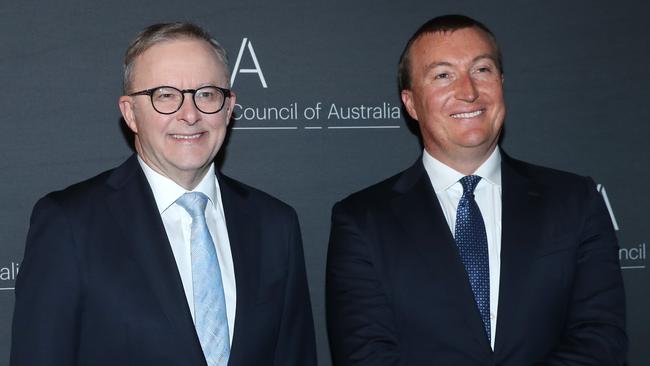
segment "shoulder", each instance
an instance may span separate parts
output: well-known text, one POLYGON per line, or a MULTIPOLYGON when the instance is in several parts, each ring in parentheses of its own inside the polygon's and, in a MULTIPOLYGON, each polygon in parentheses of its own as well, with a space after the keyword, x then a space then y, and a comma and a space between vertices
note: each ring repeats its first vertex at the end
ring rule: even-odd
POLYGON ((105 215, 104 202, 103 198, 106 194, 105 182, 111 176, 111 171, 106 171, 94 177, 72 185, 64 189, 52 192, 39 199, 34 206, 30 218, 30 224, 26 242, 25 257, 35 250, 45 250, 49 253, 61 253, 65 251, 78 252, 80 248, 81 238, 85 238, 95 225, 104 225, 107 221, 105 215))
POLYGON ((246 206, 258 212, 265 213, 275 213, 295 216, 295 210, 291 206, 277 198, 259 189, 220 173, 219 172, 218 178, 222 196, 224 203, 228 203, 246 206))
POLYGON ((334 205, 335 212, 343 209, 357 211, 380 210, 387 206, 397 197, 412 189, 415 185, 424 183, 425 184, 430 184, 420 158, 412 166, 405 170, 367 187, 351 194, 341 200, 334 205))
POLYGON ((240 233, 241 227, 251 231, 247 235, 259 235, 266 243, 272 247, 282 246, 288 243, 300 243, 300 226, 297 214, 293 207, 261 190, 219 173, 218 176, 223 208, 228 228, 240 233))
POLYGON ((94 198, 102 196, 106 186, 105 184, 113 169, 103 172, 93 177, 71 185, 63 189, 55 191, 49 193, 39 200, 39 203, 51 202, 63 207, 69 207, 74 208, 88 205, 94 203, 94 198))
POLYGON ((145 182, 144 174, 138 164, 134 154, 133 156, 117 167, 107 170, 96 175, 90 178, 71 185, 63 189, 51 192, 39 200, 35 206, 35 210, 47 204, 55 205, 63 209, 78 213, 83 216, 85 210, 97 208, 104 200, 108 196, 113 192, 138 180, 138 177, 145 182))
POLYGON ((581 210, 586 207, 590 207, 595 204, 599 205, 602 200, 596 184, 591 177, 579 175, 569 172, 528 163, 507 157, 502 164, 502 184, 504 196, 511 196, 514 191, 526 190, 529 194, 542 198, 546 206, 558 211, 562 210, 568 213, 575 209, 581 210))
POLYGON ((400 178, 405 172, 401 172, 374 184, 352 193, 340 201, 340 203, 351 205, 363 203, 363 204, 374 203, 380 203, 390 198, 394 193, 393 188, 400 178))
POLYGON ((590 177, 579 175, 574 173, 534 164, 529 163, 509 157, 504 157, 502 165, 502 175, 509 177, 508 175, 518 175, 527 179, 543 189, 549 189, 560 188, 564 190, 575 188, 583 188, 586 186, 595 186, 592 179, 590 177))

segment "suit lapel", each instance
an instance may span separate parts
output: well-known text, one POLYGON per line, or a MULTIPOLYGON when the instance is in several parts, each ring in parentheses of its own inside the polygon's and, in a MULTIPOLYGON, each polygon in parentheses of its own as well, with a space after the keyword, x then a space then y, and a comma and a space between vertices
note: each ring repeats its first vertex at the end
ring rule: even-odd
POLYGON ((503 159, 501 164, 502 180, 502 226, 500 283, 495 352, 502 356, 512 351, 520 340, 522 327, 520 314, 521 305, 521 294, 528 292, 525 287, 531 262, 539 240, 542 236, 541 229, 543 210, 543 200, 541 189, 516 167, 517 163, 502 152, 503 159))
POLYGON ((185 297, 182 283, 168 239, 150 187, 134 154, 130 159, 114 171, 108 181, 108 185, 113 188, 113 192, 107 195, 106 200, 110 212, 122 232, 134 259, 141 269, 169 322, 178 333, 178 347, 185 347, 180 351, 188 356, 188 364, 206 365, 185 297))
POLYGON ((405 242, 413 245, 418 257, 413 260, 419 262, 431 270, 431 283, 437 283, 444 287, 442 293, 454 300, 455 304, 454 308, 459 312, 459 317, 465 319, 465 324, 482 349, 490 349, 478 308, 475 303, 468 277, 459 255, 458 250, 436 195, 420 159, 417 163, 404 173, 395 186, 395 192, 402 193, 393 200, 392 205, 394 216, 411 240, 405 242))
POLYGON ((260 255, 261 251, 259 247, 261 242, 259 216, 255 214, 255 208, 247 197, 248 193, 232 180, 218 173, 219 183, 233 261, 236 283, 237 301, 232 344, 229 362, 230 365, 242 364, 242 360, 246 359, 245 354, 251 351, 247 346, 247 340, 256 338, 246 334, 245 320, 255 302, 255 295, 258 290, 260 275, 260 255))

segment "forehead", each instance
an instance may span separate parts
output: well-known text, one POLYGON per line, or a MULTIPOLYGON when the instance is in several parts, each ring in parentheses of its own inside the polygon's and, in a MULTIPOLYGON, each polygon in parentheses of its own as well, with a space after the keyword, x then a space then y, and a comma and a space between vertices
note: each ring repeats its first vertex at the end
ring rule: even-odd
POLYGON ((450 63, 451 64, 474 60, 478 56, 488 56, 492 58, 496 61, 497 55, 496 45, 486 32, 473 26, 469 28, 463 28, 452 31, 426 33, 414 41, 410 51, 411 64, 450 63))
POLYGON ((188 39, 165 40, 150 47, 135 59, 133 71, 133 85, 138 86, 144 86, 138 84, 146 84, 167 85, 183 87, 191 87, 197 85, 185 85, 195 83, 215 83, 221 86, 226 80, 226 74, 225 66, 219 59, 211 45, 202 40, 188 39))

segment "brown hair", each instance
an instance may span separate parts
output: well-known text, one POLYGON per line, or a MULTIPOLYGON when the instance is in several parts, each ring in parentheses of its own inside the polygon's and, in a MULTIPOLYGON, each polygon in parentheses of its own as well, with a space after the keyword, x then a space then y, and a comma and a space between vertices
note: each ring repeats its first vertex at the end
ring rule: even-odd
POLYGON ((412 35, 400 57, 398 71, 398 83, 400 92, 411 87, 409 52, 412 46, 415 41, 425 34, 441 32, 453 32, 460 29, 475 27, 485 32, 494 45, 496 52, 496 62, 500 72, 503 73, 503 66, 501 53, 494 35, 485 25, 469 17, 462 15, 445 15, 433 18, 425 23, 412 35))

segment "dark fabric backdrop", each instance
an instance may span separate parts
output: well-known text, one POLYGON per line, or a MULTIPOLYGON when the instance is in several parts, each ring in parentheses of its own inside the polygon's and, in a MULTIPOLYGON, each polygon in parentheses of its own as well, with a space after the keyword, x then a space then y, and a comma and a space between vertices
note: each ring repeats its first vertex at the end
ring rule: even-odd
POLYGON ((465 13, 486 23, 497 35, 504 53, 506 78, 507 132, 502 145, 513 157, 591 176, 602 186, 618 229, 628 302, 629 365, 650 365, 647 341, 650 337, 650 273, 646 266, 646 244, 650 239, 648 208, 650 115, 649 88, 650 33, 647 18, 650 7, 645 1, 596 2, 592 1, 393 1, 278 1, 248 0, 231 2, 201 1, 60 1, 48 3, 29 0, 0 3, 0 131, 3 141, 0 145, 0 366, 8 363, 14 279, 22 257, 30 210, 39 197, 117 165, 131 153, 120 122, 117 100, 121 92, 121 63, 124 50, 134 35, 149 23, 184 20, 200 23, 215 35, 230 52, 239 116, 219 160, 224 172, 275 195, 297 208, 301 220, 321 365, 330 365, 324 318, 324 273, 331 205, 346 195, 401 170, 417 159, 422 149, 401 113, 396 83, 396 64, 406 40, 427 18, 447 13, 465 13))

